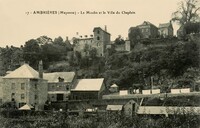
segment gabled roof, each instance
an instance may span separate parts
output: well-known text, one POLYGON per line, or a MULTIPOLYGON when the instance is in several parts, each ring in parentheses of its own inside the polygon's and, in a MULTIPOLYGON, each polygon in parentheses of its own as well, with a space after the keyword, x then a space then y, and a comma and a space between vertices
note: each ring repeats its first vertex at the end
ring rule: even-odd
POLYGON ((32 110, 30 109, 35 108, 33 106, 26 104, 25 105, 19 108, 19 110, 32 110))
POLYGON ((23 65, 12 72, 4 77, 2 78, 37 78, 35 79, 39 78, 39 73, 27 64, 25 64, 23 65))
POLYGON ((109 33, 101 28, 102 27, 96 27, 93 29, 93 33, 96 29, 99 29, 106 33, 110 35, 110 33, 109 33))
POLYGON ((171 23, 162 23, 164 24, 159 24, 159 28, 166 28, 171 26, 171 23))
POLYGON ((119 87, 115 84, 114 84, 110 87, 119 87))
POLYGON ((153 26, 157 28, 156 26, 148 21, 144 21, 141 25, 138 25, 138 27, 143 26, 149 25, 153 26))
POLYGON ((104 78, 101 78, 97 79, 79 79, 75 88, 75 89, 70 90, 72 91, 100 91, 101 88, 103 84, 104 78))
POLYGON ((44 73, 43 78, 46 80, 48 80, 48 83, 55 83, 60 81, 58 79, 59 77, 64 79, 64 82, 72 82, 75 76, 75 72, 56 72, 52 73, 44 73))

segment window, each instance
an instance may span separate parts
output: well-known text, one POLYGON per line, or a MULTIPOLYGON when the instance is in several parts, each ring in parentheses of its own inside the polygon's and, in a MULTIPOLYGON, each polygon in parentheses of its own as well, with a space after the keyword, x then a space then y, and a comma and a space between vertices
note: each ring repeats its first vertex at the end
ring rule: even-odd
POLYGON ((21 102, 19 104, 19 108, 25 105, 27 103, 21 102))
POLYGON ((142 29, 142 32, 144 32, 144 29, 142 29))
POLYGON ((35 84, 35 90, 37 90, 37 84, 35 84))
POLYGON ((56 87, 53 85, 50 87, 53 89, 56 87))
POLYGON ((25 99, 25 95, 23 94, 21 94, 21 100, 24 100, 25 99))
POLYGON ((37 94, 36 96, 35 94, 35 100, 39 99, 38 98, 37 94))
POLYGON ((57 101, 63 101, 64 95, 62 94, 57 94, 57 101))
POLYGON ((100 34, 100 31, 98 29, 97 33, 100 34))
POLYGON ((12 83, 11 85, 11 89, 14 90, 15 88, 15 83, 12 83))
POLYGON ((12 93, 11 96, 11 101, 15 101, 15 93, 12 93))
POLYGON ((100 40, 100 37, 98 35, 97 40, 100 40))
POLYGON ((12 97, 15 96, 15 93, 12 93, 11 95, 12 97))
POLYGON ((25 88, 25 83, 21 83, 21 90, 24 90, 25 88))

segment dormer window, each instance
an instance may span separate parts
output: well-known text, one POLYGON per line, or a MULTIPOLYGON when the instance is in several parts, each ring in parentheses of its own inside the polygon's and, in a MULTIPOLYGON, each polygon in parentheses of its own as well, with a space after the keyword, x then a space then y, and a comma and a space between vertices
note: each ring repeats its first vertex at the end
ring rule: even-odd
POLYGON ((58 81, 60 82, 64 82, 64 78, 58 77, 58 81))

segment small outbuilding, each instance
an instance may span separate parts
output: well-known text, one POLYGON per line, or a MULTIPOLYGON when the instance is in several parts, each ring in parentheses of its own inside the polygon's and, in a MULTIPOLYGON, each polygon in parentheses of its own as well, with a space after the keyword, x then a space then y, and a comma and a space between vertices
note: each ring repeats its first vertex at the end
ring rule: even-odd
POLYGON ((107 105, 107 106, 106 110, 109 111, 122 111, 123 105, 107 105))
POLYGON ((34 107, 30 105, 26 104, 25 105, 19 108, 19 110, 30 110, 34 109, 34 107))
POLYGON ((130 117, 134 115, 138 109, 139 105, 133 100, 131 100, 125 104, 124 107, 124 114, 125 116, 129 116, 130 117))
POLYGON ((118 86, 116 84, 112 84, 114 85, 111 85, 109 91, 113 93, 120 91, 118 90, 118 86))

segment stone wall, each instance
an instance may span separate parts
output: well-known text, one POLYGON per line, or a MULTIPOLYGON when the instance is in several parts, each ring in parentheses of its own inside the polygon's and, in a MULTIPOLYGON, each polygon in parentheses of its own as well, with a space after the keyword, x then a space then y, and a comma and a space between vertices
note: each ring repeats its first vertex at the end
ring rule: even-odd
POLYGON ((3 80, 3 103, 8 102, 10 102, 13 98, 16 102, 17 107, 20 107, 19 103, 25 103, 29 104, 33 106, 35 106, 36 110, 42 110, 45 102, 47 99, 47 81, 40 79, 42 80, 34 79, 17 78, 17 79, 8 78, 3 80), (24 87, 24 88, 22 87, 23 85, 24 87))

